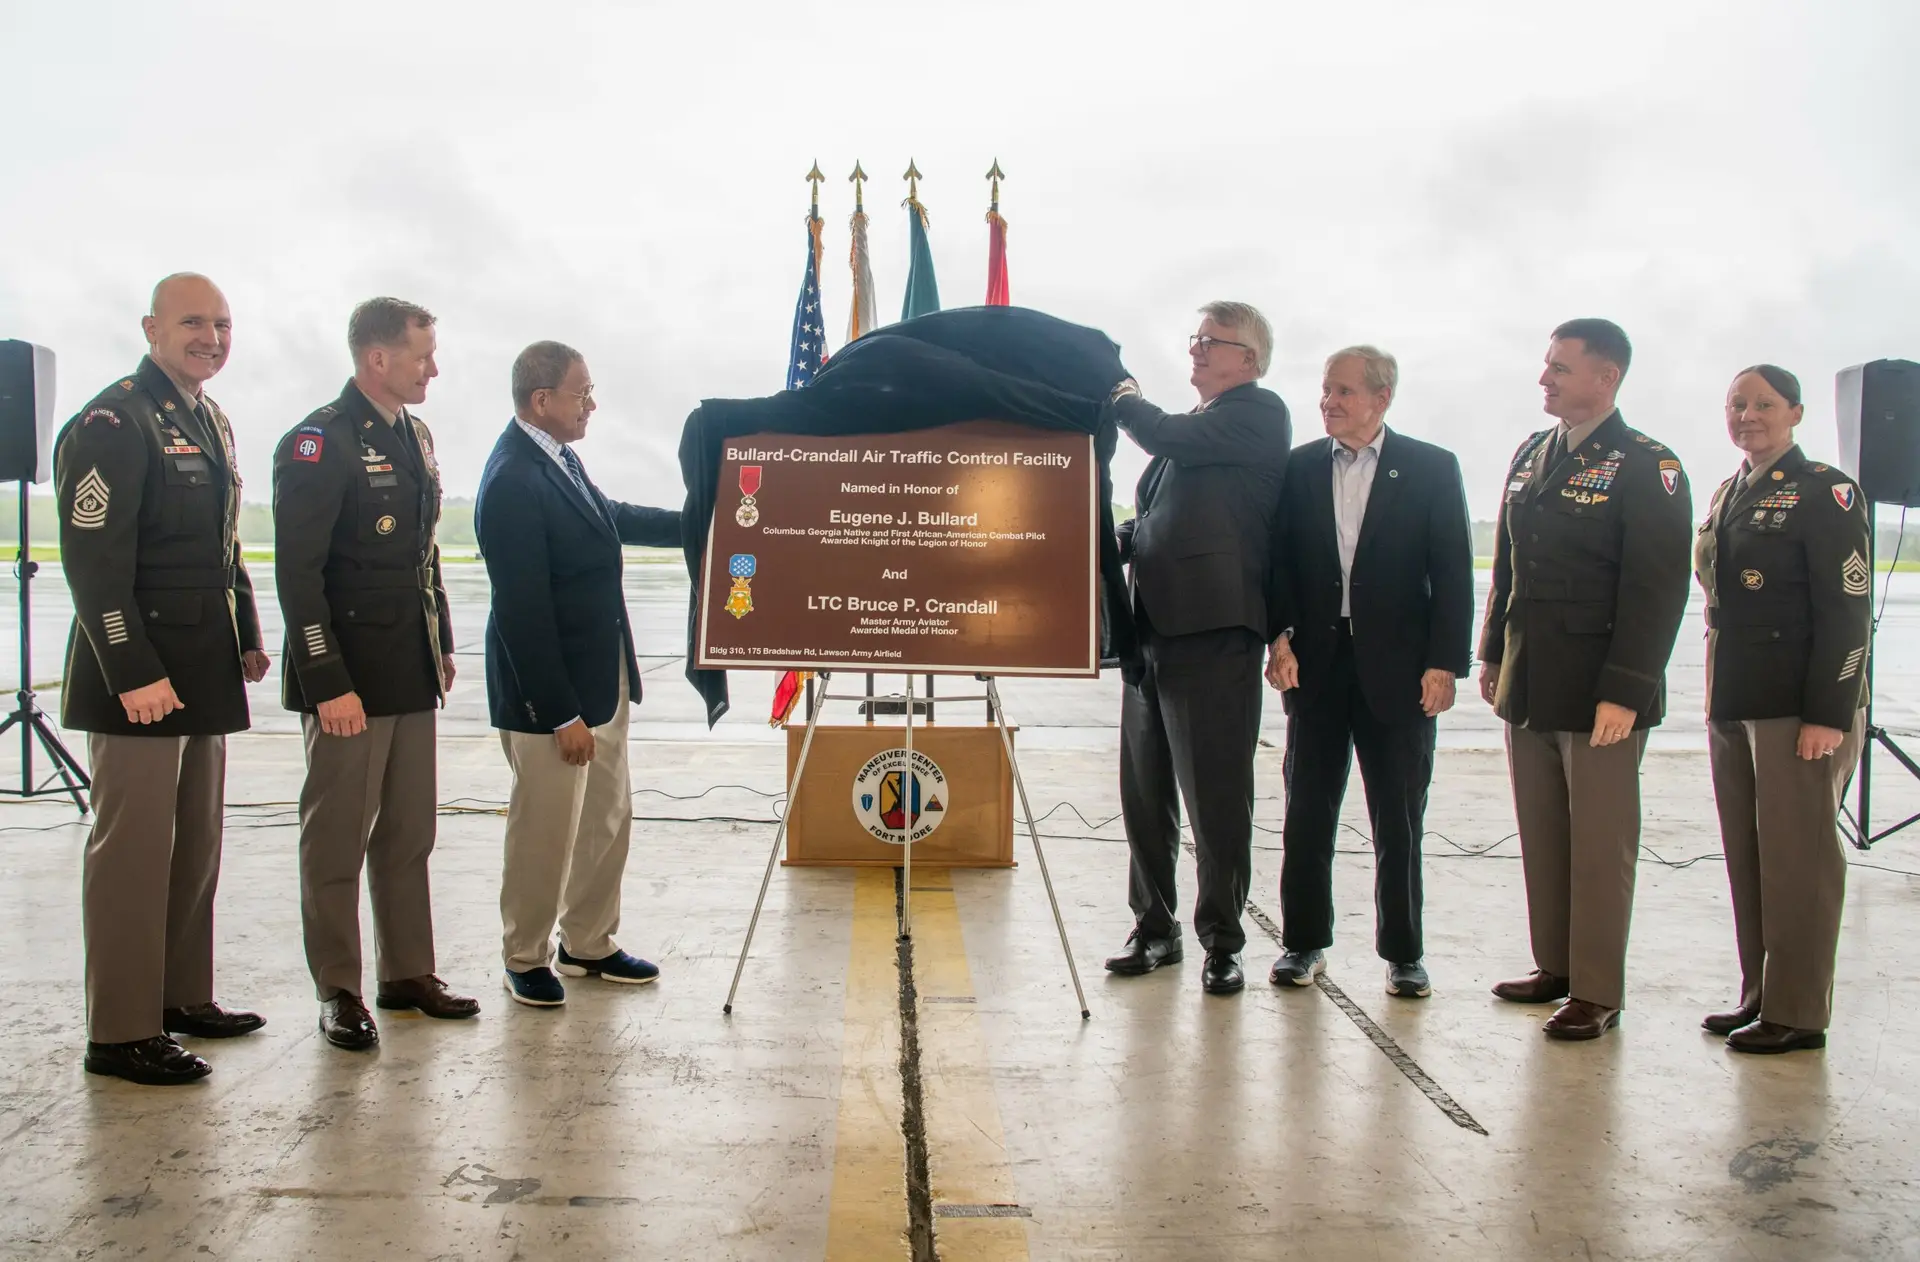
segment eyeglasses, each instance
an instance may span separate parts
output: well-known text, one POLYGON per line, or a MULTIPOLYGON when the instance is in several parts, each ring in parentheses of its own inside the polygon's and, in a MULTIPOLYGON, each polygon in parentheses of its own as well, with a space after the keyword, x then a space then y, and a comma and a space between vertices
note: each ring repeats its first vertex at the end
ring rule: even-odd
POLYGON ((567 395, 579 399, 583 405, 592 401, 595 387, 590 383, 583 391, 568 391, 556 386, 543 388, 553 392, 567 395))
POLYGON ((1190 337, 1189 342, 1190 350, 1198 350, 1204 353, 1210 352, 1214 347, 1232 347, 1248 351, 1254 349, 1243 343, 1196 334, 1190 337))

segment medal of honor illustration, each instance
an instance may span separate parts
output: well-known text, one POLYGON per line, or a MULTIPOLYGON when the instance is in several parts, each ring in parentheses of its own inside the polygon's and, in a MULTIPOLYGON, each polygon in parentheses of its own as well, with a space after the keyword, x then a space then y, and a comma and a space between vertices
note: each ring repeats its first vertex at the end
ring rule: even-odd
POLYGON ((762 465, 743 465, 740 469, 739 482, 742 498, 735 515, 737 523, 744 528, 751 528, 758 522, 759 516, 755 496, 761 484, 762 465))
POLYGON ((757 565, 756 557, 751 554, 735 554, 730 557, 728 570, 733 583, 724 606, 725 610, 737 619, 742 618, 753 610, 750 581, 756 571, 757 565))

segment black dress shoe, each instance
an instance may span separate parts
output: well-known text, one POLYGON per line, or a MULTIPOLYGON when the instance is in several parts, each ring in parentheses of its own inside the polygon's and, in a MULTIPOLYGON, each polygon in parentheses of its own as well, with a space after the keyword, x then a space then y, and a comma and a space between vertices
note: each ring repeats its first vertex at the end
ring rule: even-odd
POLYGON ((131 1042, 110 1044, 89 1042, 83 1063, 86 1073, 120 1078, 143 1085, 160 1086, 180 1085, 205 1078, 212 1070, 205 1060, 189 1052, 168 1036, 161 1035, 131 1042))
POLYGON ((1183 948, 1179 938, 1149 936, 1136 927, 1129 936, 1125 950, 1120 954, 1106 959, 1105 966, 1108 971, 1124 975, 1138 975, 1150 972, 1163 964, 1177 963, 1183 959, 1183 948))
POLYGON ((1702 1020, 1701 1025, 1704 1030, 1717 1035, 1725 1036, 1755 1021, 1759 1016, 1759 1004, 1751 1007, 1741 1007, 1734 1010, 1710 1014, 1702 1020))
POLYGON ((382 982, 377 990, 376 1005, 385 1010, 417 1010, 427 1017, 441 1019, 467 1019, 479 1014, 480 1005, 477 999, 454 994, 438 976, 429 974, 421 977, 382 982))
POLYGON ((349 1050, 367 1050, 377 1045, 379 1038, 378 1030, 370 1014, 359 996, 346 993, 342 993, 323 1001, 319 1021, 320 1032, 332 1045, 349 1050))
POLYGON ((170 1034, 183 1034, 195 1037, 216 1039, 243 1036, 264 1027, 265 1019, 253 1012, 223 1009, 216 1001, 183 1008, 168 1008, 163 1011, 163 1029, 170 1034))
POLYGON ((1762 1020, 1757 1020, 1729 1034, 1725 1043, 1733 1051, 1755 1054, 1776 1054, 1802 1050, 1820 1049, 1826 1047, 1826 1031, 1801 1029, 1762 1020))
POLYGON ((1203 990, 1208 994, 1223 995, 1236 993, 1242 990, 1245 984, 1240 954, 1236 952, 1208 951, 1202 975, 1203 990))

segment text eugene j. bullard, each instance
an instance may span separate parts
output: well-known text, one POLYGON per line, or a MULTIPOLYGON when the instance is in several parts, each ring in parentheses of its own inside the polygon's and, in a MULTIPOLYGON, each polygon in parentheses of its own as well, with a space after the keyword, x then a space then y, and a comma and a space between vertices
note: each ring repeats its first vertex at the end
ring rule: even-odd
POLYGON ((1073 457, 1060 452, 979 452, 967 453, 948 451, 849 448, 819 451, 800 448, 774 449, 728 446, 724 458, 730 461, 778 463, 876 464, 1027 467, 1066 469, 1071 467, 1073 457))

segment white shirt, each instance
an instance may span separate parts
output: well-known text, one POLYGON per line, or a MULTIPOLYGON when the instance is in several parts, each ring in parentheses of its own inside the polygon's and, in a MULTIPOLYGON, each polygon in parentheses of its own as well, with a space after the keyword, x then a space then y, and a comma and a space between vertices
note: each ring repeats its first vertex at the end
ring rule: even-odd
POLYGON ((1342 617, 1351 617, 1350 589, 1352 568, 1372 486, 1375 479, 1386 430, 1383 424, 1371 442, 1356 452, 1337 440, 1332 444, 1332 488, 1338 549, 1342 573, 1342 617))

